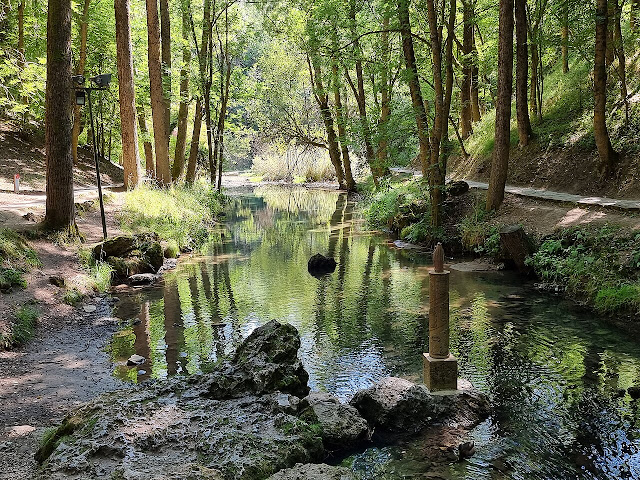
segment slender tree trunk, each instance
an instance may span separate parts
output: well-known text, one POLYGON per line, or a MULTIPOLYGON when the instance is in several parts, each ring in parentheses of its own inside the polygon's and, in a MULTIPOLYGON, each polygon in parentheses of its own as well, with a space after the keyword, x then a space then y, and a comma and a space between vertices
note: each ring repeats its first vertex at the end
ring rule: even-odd
POLYGON ((157 6, 156 0, 146 0, 147 12, 148 46, 148 61, 151 103, 156 159, 156 178, 159 183, 166 186, 171 183, 171 176, 168 153, 167 128, 165 123, 166 115, 166 104, 163 92, 163 85, 162 68, 160 52, 160 30, 157 6))
POLYGON ((511 104, 513 73, 513 40, 514 18, 514 5, 513 0, 500 0, 499 9, 499 34, 498 57, 498 96, 496 109, 495 132, 495 145, 493 155, 487 199, 487 210, 496 210, 501 204, 504 198, 504 190, 506 182, 509 156, 511 104))
POLYGON ((624 45, 621 28, 621 20, 623 1, 619 4, 617 0, 615 0, 615 11, 616 11, 614 28, 615 50, 618 60, 618 69, 620 84, 620 90, 621 100, 624 104, 625 108, 625 125, 629 125, 629 106, 627 85, 626 78, 626 60, 624 50, 624 45))
MULTIPOLYGON (((90 2, 90 0, 84 0, 84 3, 82 15, 80 23, 80 49, 78 61, 75 71, 75 75, 84 75, 84 72, 86 63, 87 47, 88 25, 88 13, 90 2)), ((73 113, 72 146, 73 160, 76 165, 78 162, 78 140, 81 130, 81 110, 80 106, 74 104, 73 113)))
POLYGON ((202 120, 202 101, 200 97, 197 100, 194 120, 193 133, 191 141, 186 176, 186 184, 192 184, 195 180, 198 153, 202 120))
POLYGON ((615 4, 615 0, 607 0, 607 18, 610 20, 607 22, 606 41, 606 65, 608 66, 612 64, 614 60, 615 56, 614 47, 614 27, 615 21, 610 21, 615 18, 616 13, 615 4))
POLYGON ((22 68, 24 65, 25 58, 24 41, 24 15, 25 1, 21 0, 18 7, 18 50, 20 58, 19 59, 19 64, 22 68))
POLYGON ((330 158, 335 170, 340 189, 345 189, 346 187, 343 168, 340 155, 339 147, 333 124, 333 119, 329 105, 328 96, 323 85, 321 68, 318 60, 314 57, 312 61, 309 61, 309 66, 310 76, 314 87, 316 100, 320 109, 326 132, 330 158))
POLYGON ((175 180, 180 177, 184 169, 187 131, 187 120, 189 105, 189 66, 191 59, 191 50, 189 42, 189 15, 188 10, 184 7, 182 17, 183 53, 183 64, 181 69, 180 96, 180 105, 178 115, 178 127, 174 161, 172 171, 172 176, 175 180))
POLYGON ((380 81, 380 90, 381 96, 380 111, 380 117, 378 123, 378 134, 380 139, 378 143, 377 156, 379 165, 386 167, 388 160, 388 122, 391 115, 391 107, 390 62, 390 53, 389 30, 391 11, 386 5, 382 23, 381 44, 382 61, 380 81))
POLYGON ((561 35, 562 57, 563 73, 568 73, 569 71, 568 51, 569 37, 569 0, 563 0, 562 10, 561 27, 561 35))
POLYGON ((532 135, 532 130, 528 110, 527 98, 528 88, 528 58, 526 4, 526 0, 515 0, 515 17, 516 39, 516 106, 519 141, 521 147, 527 146, 532 135))
POLYGON ((218 169, 218 184, 217 188, 219 192, 221 188, 222 171, 224 159, 224 136, 225 124, 227 113, 229 94, 231 70, 231 63, 228 57, 228 49, 225 45, 225 49, 223 53, 224 80, 221 79, 224 87, 221 93, 221 104, 217 129, 217 136, 219 144, 219 153, 217 161, 218 169))
POLYGON ((122 146, 122 161, 124 169, 124 185, 125 189, 135 188, 139 182, 141 176, 136 123, 135 98, 135 91, 133 77, 133 66, 130 23, 129 22, 129 0, 114 0, 116 35, 117 57, 119 88, 119 98, 122 146))
POLYGON ((350 159, 346 133, 344 113, 340 91, 339 71, 337 61, 333 57, 332 62, 333 83, 332 83, 334 94, 334 100, 336 112, 336 120, 344 170, 346 186, 347 190, 351 192, 356 190, 356 185, 352 175, 350 159))
POLYGON ((607 176, 613 172, 619 155, 613 150, 606 124, 606 92, 607 76, 606 67, 608 10, 607 5, 607 0, 596 0, 595 56, 594 65, 594 135, 601 163, 601 170, 604 176, 607 176))
POLYGON ((472 132, 472 115, 471 92, 471 81, 473 38, 473 7, 472 0, 463 0, 463 36, 462 53, 463 57, 462 66, 462 79, 460 88, 461 90, 460 96, 461 104, 460 119, 461 135, 463 139, 467 139, 472 132))
POLYGON ((47 34, 47 66, 45 132, 46 154, 46 213, 44 223, 47 228, 76 233, 73 181, 72 130, 72 97, 73 87, 71 78, 72 73, 71 32, 71 0, 49 0, 48 5, 47 34))
POLYGON ((171 38, 169 0, 159 0, 160 16, 161 57, 162 61, 162 80, 165 108, 164 117, 165 115, 166 140, 168 145, 170 135, 171 111, 171 38))
MULTIPOLYGON (((474 34, 472 44, 472 55, 471 78, 471 110, 473 123, 481 120, 481 115, 479 101, 479 78, 478 55, 475 39, 475 32, 474 34)), ((472 10, 472 17, 475 18, 475 12, 472 10)), ((473 2, 472 6, 476 5, 473 2)))
POLYGON ((141 106, 137 106, 137 115, 139 127, 144 139, 143 143, 145 155, 145 164, 146 176, 149 178, 155 178, 155 166, 152 143, 148 140, 149 136, 149 132, 146 123, 146 118, 144 108, 141 106))
POLYGON ((399 0, 398 5, 398 12, 402 43, 403 52, 407 74, 407 79, 415 117, 420 150, 419 154, 423 176, 425 178, 430 178, 430 171, 429 167, 430 157, 429 125, 421 90, 419 80, 411 30, 411 26, 409 16, 409 0, 399 0))
POLYGON ((538 120, 538 71, 538 50, 533 36, 530 38, 531 42, 530 46, 531 56, 531 79, 530 84, 529 107, 531 117, 535 120, 538 120))

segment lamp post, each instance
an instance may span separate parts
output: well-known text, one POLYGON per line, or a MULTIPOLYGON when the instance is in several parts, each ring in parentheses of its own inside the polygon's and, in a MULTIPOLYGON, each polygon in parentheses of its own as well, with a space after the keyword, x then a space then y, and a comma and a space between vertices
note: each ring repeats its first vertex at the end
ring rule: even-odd
POLYGON ((96 169, 97 182, 103 232, 103 239, 107 240, 107 232, 100 173, 99 161, 98 157, 96 141, 91 98, 91 92, 95 90, 106 90, 111 80, 111 74, 102 74, 89 78, 97 87, 84 87, 85 77, 82 75, 77 75, 72 77, 73 82, 76 84, 75 91, 76 104, 81 106, 85 105, 85 92, 87 102, 88 100, 92 137, 93 152, 96 169))

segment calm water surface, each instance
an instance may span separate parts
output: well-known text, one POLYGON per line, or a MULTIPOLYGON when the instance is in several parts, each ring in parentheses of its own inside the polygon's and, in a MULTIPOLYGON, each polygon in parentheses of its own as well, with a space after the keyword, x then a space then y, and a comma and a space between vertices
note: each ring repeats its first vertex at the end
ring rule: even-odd
MULTIPOLYGON (((225 227, 220 227, 206 255, 183 262, 160 286, 121 298, 117 315, 133 324, 114 336, 111 350, 117 376, 135 382, 177 374, 198 373, 229 351, 256 327, 274 318, 297 326, 303 340, 300 355, 310 375, 310 388, 330 392, 345 400, 382 377, 394 375, 421 382, 422 355, 428 343, 428 254, 395 249, 386 237, 366 231, 354 211, 354 205, 343 194, 299 188, 259 187, 251 194, 232 196, 225 227), (337 258, 337 271, 319 280, 307 274, 307 258, 318 252, 337 258), (126 367, 126 359, 135 352, 149 359, 142 367, 126 367)), ((479 451, 469 460, 437 471, 445 479, 595 479, 640 478, 640 408, 629 396, 614 398, 619 389, 640 384, 640 346, 631 338, 559 298, 539 295, 517 278, 505 273, 451 273, 451 351, 458 357, 460 374, 490 396, 496 412, 470 433, 479 451)), ((429 470, 419 440, 396 448, 372 448, 345 461, 368 478, 426 478, 429 470)))

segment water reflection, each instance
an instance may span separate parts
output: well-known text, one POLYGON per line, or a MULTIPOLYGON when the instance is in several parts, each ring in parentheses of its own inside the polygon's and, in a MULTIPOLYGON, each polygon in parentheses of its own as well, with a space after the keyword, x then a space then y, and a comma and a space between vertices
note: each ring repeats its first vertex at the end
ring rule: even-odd
MULTIPOLYGON (((174 374, 203 372, 256 327, 274 318, 292 323, 302 334, 301 358, 310 373, 311 388, 331 392, 345 399, 377 379, 392 374, 420 381, 422 354, 427 345, 428 259, 423 254, 390 248, 387 239, 364 230, 354 214, 354 204, 342 193, 273 188, 257 188, 254 195, 233 198, 226 225, 218 233, 221 240, 210 245, 207 255, 181 264, 159 287, 121 299, 117 314, 133 323, 114 337, 112 349, 117 375, 135 382, 174 374), (333 274, 316 279, 307 273, 307 259, 317 252, 335 257, 339 265, 333 274), (149 360, 140 367, 125 367, 126 358, 136 352, 149 360)), ((631 340, 557 298, 536 295, 516 278, 496 272, 488 274, 453 272, 451 278, 451 349, 458 358, 461 374, 491 396, 496 413, 472 432, 479 452, 467 462, 448 466, 443 478, 550 478, 640 478, 638 403, 628 398, 614 398, 618 389, 640 383, 640 348, 631 340)), ((394 449, 372 449, 351 459, 353 467, 371 478, 400 478, 404 475, 423 475, 427 467, 419 441, 394 449)))

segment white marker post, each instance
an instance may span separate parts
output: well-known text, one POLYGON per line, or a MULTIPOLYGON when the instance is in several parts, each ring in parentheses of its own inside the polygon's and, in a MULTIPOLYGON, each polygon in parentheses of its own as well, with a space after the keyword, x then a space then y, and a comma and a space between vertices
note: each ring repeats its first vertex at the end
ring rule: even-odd
POLYGON ((19 194, 20 192, 20 176, 19 174, 15 174, 14 177, 14 192, 15 194, 19 194))

